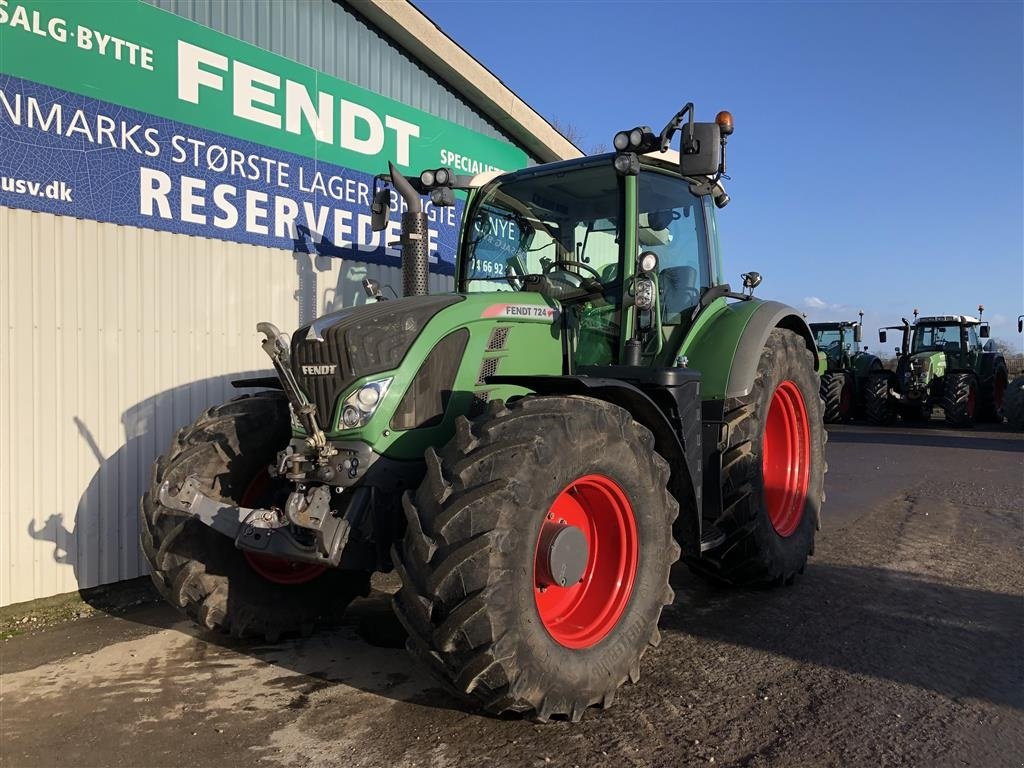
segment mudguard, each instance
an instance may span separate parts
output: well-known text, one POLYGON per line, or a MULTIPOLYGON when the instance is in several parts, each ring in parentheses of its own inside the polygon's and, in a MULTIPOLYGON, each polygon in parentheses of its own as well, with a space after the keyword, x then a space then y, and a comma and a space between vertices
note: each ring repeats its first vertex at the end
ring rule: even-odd
POLYGON ((854 373, 857 378, 862 378, 868 375, 872 371, 881 370, 883 367, 880 359, 873 354, 861 352, 854 355, 852 361, 854 373))
POLYGON ((683 343, 681 354, 687 357, 689 366, 702 372, 701 395, 703 400, 743 397, 751 391, 761 353, 772 330, 778 327, 789 329, 799 334, 804 340, 811 357, 810 364, 818 363, 818 353, 810 328, 798 310, 776 301, 761 301, 757 299, 726 304, 723 299, 721 307, 708 307, 707 313, 714 312, 708 319, 699 317, 683 343))
POLYGON ((982 354, 981 359, 979 364, 978 377, 980 381, 986 381, 995 375, 995 371, 997 366, 1001 361, 1005 367, 1005 360, 1002 354, 995 352, 987 352, 982 354))

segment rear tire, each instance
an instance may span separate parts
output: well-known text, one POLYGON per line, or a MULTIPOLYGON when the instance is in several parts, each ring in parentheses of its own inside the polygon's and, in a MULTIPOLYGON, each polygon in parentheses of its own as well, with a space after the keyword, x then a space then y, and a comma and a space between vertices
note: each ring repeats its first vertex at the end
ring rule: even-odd
POLYGON ((973 373, 946 373, 944 383, 943 406, 946 424, 956 427, 970 427, 975 423, 976 415, 978 387, 976 378, 973 373))
POLYGON ((724 542, 690 565, 700 574, 738 586, 789 584, 805 567, 807 558, 812 552, 822 504, 825 467, 824 448, 826 436, 821 417, 818 384, 804 341, 795 332, 776 328, 770 335, 759 361, 751 395, 727 401, 725 416, 730 443, 722 455, 723 511, 715 526, 726 536, 724 542), (785 478, 804 478, 798 483, 786 483, 785 478), (787 422, 795 425, 792 430, 781 429, 787 422), (787 454, 786 443, 795 447, 787 454))
MULTIPOLYGON (((560 715, 577 721, 591 704, 610 705, 616 691, 626 680, 637 681, 642 654, 660 640, 657 625, 663 607, 674 600, 668 573, 681 552, 671 533, 678 506, 668 490, 669 466, 654 450, 653 435, 618 406, 584 397, 527 397, 506 407, 498 401, 477 421, 457 420, 456 435, 440 453, 427 449, 427 474, 416 495, 406 494, 407 533, 392 555, 403 584, 394 601, 396 613, 409 632, 408 647, 453 689, 492 713, 532 713, 541 720, 560 715), (587 591, 600 580, 595 551, 616 551, 614 539, 602 539, 602 526, 594 522, 588 535, 607 546, 587 549, 584 577, 559 593, 557 585, 540 590, 537 567, 542 531, 558 521, 549 518, 566 493, 579 493, 574 484, 601 477, 622 491, 635 526, 635 571, 628 595, 616 587, 587 591), (587 595, 596 596, 599 611, 610 605, 605 621, 591 622, 574 608, 586 604, 587 595), (566 619, 578 620, 579 631, 558 622, 545 600, 564 597, 577 601, 563 604, 566 619)), ((580 508, 592 509, 588 492, 583 494, 580 508)))
POLYGON ((1006 392, 1004 400, 1004 414, 1009 424, 1013 429, 1020 430, 1024 430, 1024 375, 1014 379, 1009 385, 1006 392))
POLYGON ((1008 376, 1007 368, 1003 362, 997 362, 992 376, 982 381, 979 389, 978 412, 978 421, 998 423, 1003 422, 1008 376))
POLYGON ((865 415, 869 424, 877 426, 888 426, 894 424, 896 419, 896 413, 889 392, 891 379, 887 373, 869 375, 866 382, 864 395, 865 399, 865 415))
POLYGON ((842 423, 850 421, 853 417, 854 409, 854 383, 851 375, 841 372, 830 372, 821 377, 820 395, 824 405, 824 423, 842 423))
MULTIPOLYGON (((188 515, 160 505, 159 488, 166 479, 177 485, 196 473, 210 496, 238 504, 291 436, 287 406, 283 393, 265 392, 239 397, 208 410, 193 425, 178 432, 169 452, 154 462, 151 487, 140 501, 142 551, 150 566, 152 582, 163 597, 200 626, 242 637, 259 637, 271 642, 288 633, 309 634, 316 625, 335 621, 352 599, 369 593, 369 573, 331 570, 319 574, 299 563, 306 576, 289 569, 287 561, 278 561, 275 582, 261 576, 231 540, 188 515)), ((263 567, 263 573, 276 573, 263 567)))

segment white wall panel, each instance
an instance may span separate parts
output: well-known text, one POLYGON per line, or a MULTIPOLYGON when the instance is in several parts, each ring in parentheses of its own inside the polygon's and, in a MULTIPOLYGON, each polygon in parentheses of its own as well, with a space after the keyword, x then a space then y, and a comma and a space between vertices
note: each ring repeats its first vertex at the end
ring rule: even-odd
MULTIPOLYGON (((265 248, 0 207, 0 315, 6 326, 0 337, 0 606, 139 576, 145 571, 138 547, 137 501, 147 484, 151 462, 167 447, 175 430, 191 422, 204 408, 234 395, 229 379, 270 369, 254 326, 267 319, 289 332, 318 314, 363 301, 359 281, 365 274, 402 290, 399 270, 265 248)), ((451 278, 431 276, 431 291, 450 290, 451 278)))

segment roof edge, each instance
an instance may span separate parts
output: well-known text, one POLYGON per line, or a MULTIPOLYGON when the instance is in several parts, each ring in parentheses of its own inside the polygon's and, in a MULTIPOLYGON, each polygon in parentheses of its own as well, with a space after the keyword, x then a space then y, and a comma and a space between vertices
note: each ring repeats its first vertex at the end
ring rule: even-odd
POLYGON ((542 116, 520 98, 489 70, 447 35, 426 15, 407 0, 349 0, 348 4, 389 36, 422 64, 460 92, 466 99, 543 163, 579 157, 585 154, 560 133, 542 116))

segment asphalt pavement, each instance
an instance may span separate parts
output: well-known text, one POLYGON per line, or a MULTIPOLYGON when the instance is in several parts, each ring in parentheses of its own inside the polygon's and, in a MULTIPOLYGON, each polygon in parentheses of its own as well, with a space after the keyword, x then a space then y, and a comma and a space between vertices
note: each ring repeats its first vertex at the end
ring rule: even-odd
POLYGON ((7 766, 490 766, 940 766, 1021 766, 1024 753, 1024 439, 1007 429, 950 431, 936 421, 922 428, 843 426, 830 429, 826 502, 817 550, 805 574, 793 586, 768 591, 712 588, 679 566, 675 574, 677 599, 662 615, 662 644, 644 657, 640 683, 625 686, 608 711, 590 710, 580 724, 492 718, 443 693, 404 651, 402 632, 390 613, 387 594, 395 580, 379 579, 374 595, 353 605, 342 628, 273 646, 236 643, 199 632, 165 605, 146 601, 125 612, 99 615, 11 638, 0 647, 0 762, 7 766))

